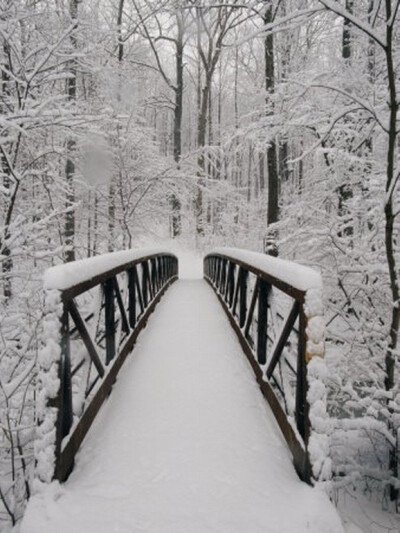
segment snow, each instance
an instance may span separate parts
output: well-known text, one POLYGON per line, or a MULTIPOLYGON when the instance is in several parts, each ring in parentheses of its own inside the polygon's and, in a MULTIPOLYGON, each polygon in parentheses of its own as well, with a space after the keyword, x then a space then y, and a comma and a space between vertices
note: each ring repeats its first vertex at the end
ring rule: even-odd
POLYGON ((64 485, 53 482, 30 499, 20 533, 190 533, 339 533, 343 531, 338 514, 323 491, 304 484, 296 476, 287 447, 274 419, 256 384, 253 373, 227 320, 210 287, 203 280, 182 280, 174 284, 159 304, 146 329, 141 335, 131 358, 127 361, 112 393, 95 422, 78 455, 73 473, 64 485))
POLYGON ((36 403, 38 422, 34 447, 35 451, 36 465, 35 489, 41 488, 42 483, 49 483, 53 477, 55 458, 55 446, 56 434, 55 427, 57 416, 57 409, 48 406, 48 402, 56 397, 60 386, 58 367, 60 357, 59 330, 60 324, 59 320, 62 310, 59 290, 49 290, 46 294, 45 307, 43 321, 42 344, 39 350, 37 363, 38 367, 37 390, 36 403))
POLYGON ((322 280, 320 274, 316 271, 303 265, 264 254, 235 248, 215 248, 211 253, 219 254, 229 256, 235 259, 246 263, 254 268, 261 270, 270 275, 283 281, 297 289, 302 291, 306 291, 312 289, 320 289, 322 286, 322 280))
POLYGON ((161 248, 150 248, 137 250, 133 249, 109 253, 56 266, 48 269, 44 275, 44 288, 51 289, 65 290, 78 284, 89 280, 102 273, 143 257, 158 254, 168 254, 171 253, 161 248))
POLYGON ((345 533, 397 533, 400 529, 400 518, 399 514, 391 513, 384 509, 386 502, 376 502, 373 492, 362 495, 350 486, 337 491, 337 500, 338 508, 342 518, 345 533))

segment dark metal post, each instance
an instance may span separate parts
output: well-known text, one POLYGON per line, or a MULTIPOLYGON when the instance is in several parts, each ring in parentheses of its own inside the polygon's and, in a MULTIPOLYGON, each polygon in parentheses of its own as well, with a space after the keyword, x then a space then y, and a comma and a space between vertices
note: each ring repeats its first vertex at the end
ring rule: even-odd
POLYGON ((259 364, 263 365, 266 363, 267 333, 267 327, 268 305, 268 297, 270 290, 270 285, 264 280, 260 278, 258 301, 258 318, 257 341, 257 359, 259 364))
POLYGON ((248 273, 249 272, 240 267, 239 284, 239 326, 242 327, 245 325, 247 309, 247 285, 248 273))
POLYGON ((142 270, 142 294, 144 307, 146 308, 148 304, 148 265, 146 261, 142 263, 141 262, 142 270))
POLYGON ((307 341, 306 334, 306 318, 303 306, 301 306, 299 313, 299 337, 298 346, 297 369, 296 405, 295 415, 297 428, 307 446, 309 435, 309 424, 307 394, 307 376, 306 353, 306 345, 307 341))
POLYGON ((129 323, 132 330, 135 326, 136 322, 136 283, 137 271, 135 266, 128 270, 128 285, 129 307, 129 323))
POLYGON ((65 437, 69 432, 73 422, 72 395, 71 372, 70 338, 69 325, 69 314, 65 306, 64 307, 61 322, 61 363, 60 374, 61 380, 60 387, 61 403, 60 407, 61 411, 61 438, 65 437))
POLYGON ((105 298, 105 325, 106 347, 106 363, 107 365, 111 362, 115 355, 115 319, 114 296, 114 279, 110 277, 103 285, 104 294, 105 298))
POLYGON ((236 267, 235 263, 231 262, 230 263, 229 267, 228 280, 228 286, 227 284, 228 292, 228 303, 229 307, 232 307, 235 287, 235 273, 236 267))

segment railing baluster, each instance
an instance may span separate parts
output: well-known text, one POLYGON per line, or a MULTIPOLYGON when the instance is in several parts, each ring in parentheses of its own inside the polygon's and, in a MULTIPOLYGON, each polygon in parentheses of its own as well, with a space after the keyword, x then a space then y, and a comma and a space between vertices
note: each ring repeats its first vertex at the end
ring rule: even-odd
POLYGON ((240 266, 237 270, 236 282, 234 278, 234 292, 232 306, 232 314, 235 318, 236 314, 237 306, 239 298, 240 279, 241 271, 240 266))
POLYGON ((157 291, 156 284, 156 272, 155 259, 151 259, 150 262, 150 273, 151 271, 150 280, 150 287, 151 299, 153 299, 157 291))
POLYGON ((111 278, 103 284, 105 300, 105 327, 106 349, 106 365, 108 365, 113 359, 115 355, 115 318, 114 295, 114 280, 115 279, 111 278))
POLYGON ((260 365, 264 365, 266 362, 267 353, 266 355, 267 343, 267 330, 268 308, 268 297, 270 290, 270 286, 265 280, 261 279, 259 284, 258 305, 258 314, 257 337, 257 359, 260 365))
POLYGON ((64 304, 64 306, 61 321, 61 351, 60 386, 60 396, 61 404, 60 408, 61 416, 61 439, 68 434, 73 422, 72 394, 71 371, 70 337, 69 318, 68 310, 64 304))
POLYGON ((245 324, 247 309, 247 289, 248 271, 247 271, 241 267, 240 269, 239 286, 239 326, 242 328, 245 324))
POLYGON ((307 341, 306 332, 306 325, 307 321, 303 306, 302 304, 299 311, 299 338, 298 343, 297 366, 296 402, 295 415, 297 428, 300 434, 306 443, 308 440, 309 426, 308 413, 308 402, 306 401, 307 393, 307 377, 306 354, 306 345, 307 341))
POLYGON ((276 365, 278 362, 281 355, 286 342, 294 326, 297 317, 299 312, 299 305, 297 301, 295 301, 288 317, 283 327, 282 332, 277 343, 276 343, 274 351, 271 356, 266 375, 268 379, 271 377, 276 365))
POLYGON ((141 263, 142 267, 142 292, 143 304, 145 308, 147 307, 148 303, 148 266, 147 261, 143 261, 145 262, 141 263))
POLYGON ((260 279, 261 278, 257 278, 255 284, 251 301, 248 313, 244 330, 244 334, 247 339, 249 338, 249 333, 251 325, 253 318, 255 307, 258 296, 258 290, 260 279))
POLYGON ((127 334, 128 334, 130 330, 129 323, 124 305, 117 278, 115 276, 114 281, 114 290, 121 316, 122 324, 122 330, 127 334))
POLYGON ((232 307, 233 303, 234 294, 235 286, 235 275, 236 265, 232 262, 231 261, 229 269, 228 284, 228 301, 229 307, 232 307))
POLYGON ((102 364, 96 349, 93 341, 88 331, 85 323, 81 316, 75 303, 73 299, 65 305, 69 312, 78 330, 87 350, 92 362, 93 362, 100 376, 103 377, 105 372, 102 364))
POLYGON ((135 326, 136 322, 136 294, 137 272, 136 265, 127 271, 128 275, 128 286, 129 308, 129 323, 132 330, 135 326))

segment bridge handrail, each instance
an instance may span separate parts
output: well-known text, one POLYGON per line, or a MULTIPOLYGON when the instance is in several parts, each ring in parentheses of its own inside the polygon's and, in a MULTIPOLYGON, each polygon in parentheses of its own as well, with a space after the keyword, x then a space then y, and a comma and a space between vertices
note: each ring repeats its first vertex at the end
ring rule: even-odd
POLYGON ((178 261, 175 255, 161 250, 151 250, 145 249, 110 253, 53 267, 47 270, 44 276, 45 312, 43 323, 43 341, 38 356, 38 426, 35 446, 36 482, 49 483, 53 478, 64 481, 72 469, 75 455, 102 404, 110 392, 121 366, 133 347, 139 333, 145 325, 149 316, 165 291, 178 277, 178 261), (85 300, 89 299, 92 304, 98 303, 98 310, 85 310, 85 300), (80 341, 79 350, 71 350, 72 341, 80 341), (98 297, 91 292, 82 296, 96 287, 100 288, 98 297), (84 300, 82 306, 75 300, 79 297, 84 300), (70 327, 70 318, 75 326, 70 327))
POLYGON ((326 391, 321 377, 323 373, 324 337, 322 298, 322 281, 319 273, 308 267, 263 254, 231 248, 219 248, 204 256, 204 276, 216 293, 237 335, 243 349, 254 371, 258 383, 271 408, 292 453, 294 465, 300 477, 307 482, 319 477, 328 477, 329 463, 326 436, 321 435, 326 406, 326 391), (267 326, 272 318, 272 286, 286 294, 292 302, 286 317, 277 311, 281 328, 275 339, 267 326), (281 364, 290 368, 295 384, 295 412, 290 412, 283 388, 281 364), (295 364, 290 364, 285 351, 290 341, 290 335, 297 337, 297 354, 295 364), (250 275, 255 276, 252 294, 248 291, 250 275), (280 383, 276 373, 281 372, 280 383), (309 373, 310 363, 313 359, 312 369, 309 373), (251 334, 252 328, 255 332, 254 339, 251 334))

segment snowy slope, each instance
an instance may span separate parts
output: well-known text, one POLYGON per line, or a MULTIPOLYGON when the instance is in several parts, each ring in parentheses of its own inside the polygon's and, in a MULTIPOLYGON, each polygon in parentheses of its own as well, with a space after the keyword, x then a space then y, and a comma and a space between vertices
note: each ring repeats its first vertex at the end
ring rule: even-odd
POLYGON ((56 482, 30 500, 21 528, 21 533, 340 533, 342 529, 338 515, 325 494, 300 482, 295 473, 286 446, 258 388, 238 343, 217 300, 203 280, 184 280, 176 283, 162 300, 141 336, 131 358, 126 364, 114 390, 83 445, 73 474, 61 488, 56 482))

